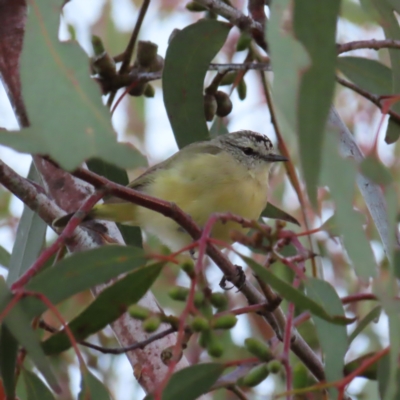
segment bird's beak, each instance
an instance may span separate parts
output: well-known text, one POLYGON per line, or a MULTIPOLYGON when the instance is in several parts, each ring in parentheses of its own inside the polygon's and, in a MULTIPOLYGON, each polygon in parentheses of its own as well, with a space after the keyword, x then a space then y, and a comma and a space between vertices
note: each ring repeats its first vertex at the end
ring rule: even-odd
POLYGON ((284 156, 277 154, 269 154, 264 157, 264 159, 268 162, 284 162, 288 161, 288 158, 284 156))

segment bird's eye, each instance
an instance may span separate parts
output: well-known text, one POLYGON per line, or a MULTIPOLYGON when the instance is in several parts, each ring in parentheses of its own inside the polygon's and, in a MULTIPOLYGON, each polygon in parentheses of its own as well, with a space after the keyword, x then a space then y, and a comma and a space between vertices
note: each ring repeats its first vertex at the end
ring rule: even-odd
POLYGON ((245 155, 253 155, 255 153, 253 149, 250 147, 245 147, 247 148, 243 148, 243 151, 245 155))

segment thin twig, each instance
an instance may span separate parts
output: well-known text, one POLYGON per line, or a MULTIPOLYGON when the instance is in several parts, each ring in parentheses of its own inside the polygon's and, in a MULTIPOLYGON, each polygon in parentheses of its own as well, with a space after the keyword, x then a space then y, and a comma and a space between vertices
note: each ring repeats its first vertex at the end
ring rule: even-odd
MULTIPOLYGON (((266 100, 270 112, 271 122, 274 128, 278 141, 278 147, 282 155, 288 158, 289 162, 285 163, 285 168, 290 181, 297 195, 299 202, 305 226, 308 232, 310 229, 310 224, 306 212, 306 203, 295 168, 291 160, 290 155, 279 126, 274 107, 267 80, 264 73, 260 72, 261 79, 266 100)), ((315 259, 311 259, 312 271, 313 277, 317 276, 317 271, 315 259)), ((312 253, 313 251, 313 243, 310 235, 307 235, 309 246, 312 253)))
MULTIPOLYGON (((139 33, 141 27, 149 5, 151 0, 143 0, 143 2, 139 12, 138 18, 132 33, 131 37, 125 50, 122 55, 122 63, 120 69, 118 70, 119 75, 125 74, 128 70, 134 49, 135 44, 137 40, 139 33)), ((112 91, 107 101, 107 105, 110 109, 115 96, 116 91, 112 91)))
POLYGON ((337 53, 339 54, 350 51, 358 49, 371 49, 378 50, 384 48, 395 48, 400 49, 400 41, 398 40, 390 39, 380 40, 370 39, 372 40, 356 41, 350 42, 342 44, 337 44, 337 53))
MULTIPOLYGON (((121 354, 138 349, 143 349, 147 345, 168 335, 177 331, 172 327, 169 328, 151 336, 147 339, 140 342, 135 343, 130 346, 115 348, 107 348, 93 344, 89 342, 83 340, 78 342, 79 344, 84 346, 98 351, 104 354, 121 354)), ((39 327, 49 332, 53 333, 57 333, 58 331, 57 329, 47 324, 45 321, 41 320, 39 323, 39 327)))
MULTIPOLYGON (((369 93, 371 92, 366 91, 353 83, 336 76, 336 81, 342 85, 354 91, 363 97, 367 99, 377 106, 378 108, 382 109, 382 105, 380 101, 380 97, 376 95, 369 93)), ((389 109, 388 114, 392 117, 396 120, 396 121, 400 123, 400 114, 397 113, 389 109)))

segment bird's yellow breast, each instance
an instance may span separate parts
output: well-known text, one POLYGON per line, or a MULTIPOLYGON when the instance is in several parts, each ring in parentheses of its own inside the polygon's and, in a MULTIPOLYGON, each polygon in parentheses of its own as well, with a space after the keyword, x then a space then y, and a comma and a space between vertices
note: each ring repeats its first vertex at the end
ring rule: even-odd
MULTIPOLYGON (((203 227, 211 214, 218 212, 230 212, 249 219, 258 219, 267 202, 268 176, 268 163, 252 170, 237 161, 228 152, 223 152, 216 155, 203 153, 189 158, 166 169, 157 171, 153 181, 142 190, 148 194, 174 203, 191 216, 197 224, 203 227)), ((172 220, 145 208, 139 208, 135 218, 138 225, 157 236, 174 250, 181 248, 191 242, 190 237, 172 220)), ((217 223, 212 232, 212 236, 221 240, 229 241, 229 231, 235 229, 244 231, 238 224, 231 222, 225 224, 217 223)))

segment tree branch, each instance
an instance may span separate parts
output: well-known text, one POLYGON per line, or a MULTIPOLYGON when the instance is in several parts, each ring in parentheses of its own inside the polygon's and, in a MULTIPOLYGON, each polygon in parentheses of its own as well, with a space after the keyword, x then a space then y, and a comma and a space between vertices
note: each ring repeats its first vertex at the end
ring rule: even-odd
POLYGON ((392 39, 379 40, 371 39, 373 40, 355 41, 342 44, 337 44, 337 50, 338 54, 343 54, 341 53, 347 52, 358 49, 367 49, 365 48, 377 50, 384 48, 395 48, 400 49, 400 41, 392 39))

